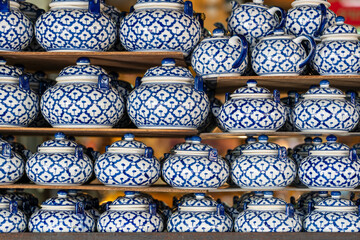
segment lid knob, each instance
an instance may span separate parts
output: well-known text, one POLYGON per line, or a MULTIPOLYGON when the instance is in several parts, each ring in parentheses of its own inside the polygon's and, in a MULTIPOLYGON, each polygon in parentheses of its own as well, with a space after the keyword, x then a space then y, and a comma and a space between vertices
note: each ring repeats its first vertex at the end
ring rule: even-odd
POLYGON ((263 194, 264 194, 264 198, 272 198, 273 196, 273 191, 264 191, 263 194))
POLYGON ((324 80, 320 81, 320 87, 323 88, 328 88, 330 86, 330 82, 327 80, 324 80))
POLYGON ((316 145, 318 145, 322 143, 322 139, 318 137, 315 137, 313 140, 313 144, 316 145))
POLYGON ((264 143, 268 142, 268 138, 269 140, 268 136, 264 135, 260 135, 258 138, 259 142, 264 143))
POLYGON ((136 194, 137 196, 137 192, 131 191, 126 191, 124 192, 126 197, 132 197, 130 198, 135 197, 136 194))
POLYGON ((256 87, 257 85, 257 81, 255 80, 249 80, 247 81, 247 85, 250 89, 252 87, 256 87))
POLYGON ((126 133, 125 135, 124 133, 123 140, 128 141, 133 141, 135 136, 131 133, 126 133))
POLYGON ((5 58, 1 57, 0 58, 0 65, 6 65, 6 61, 5 58))
POLYGON ((202 138, 201 140, 201 137, 197 136, 194 136, 190 137, 189 141, 191 141, 193 143, 197 143, 197 144, 201 142, 202 138))
POLYGON ((329 137, 328 135, 326 139, 327 141, 328 142, 336 142, 337 141, 337 137, 333 135, 329 135, 329 137))
POLYGON ((172 67, 176 65, 174 64, 176 64, 174 59, 172 58, 166 58, 162 60, 162 66, 170 66, 172 67))
POLYGON ((337 191, 333 191, 332 193, 331 191, 331 197, 335 199, 340 199, 341 197, 341 192, 337 191))
POLYGON ((86 57, 80 57, 79 59, 78 57, 76 64, 79 65, 90 65, 90 59, 86 57))
POLYGON ((306 137, 304 140, 304 142, 308 144, 312 143, 313 139, 310 137, 306 137))
POLYGON ((328 193, 327 191, 319 191, 318 193, 320 197, 327 197, 328 193))
POLYGON ((192 141, 190 136, 186 136, 188 137, 185 137, 185 142, 187 143, 191 143, 192 141))
POLYGON ((252 137, 248 137, 245 142, 248 144, 253 143, 257 142, 256 141, 256 138, 252 137))
POLYGON ((58 198, 66 198, 67 196, 67 192, 63 190, 59 190, 57 193, 58 198))
POLYGON ((342 16, 338 16, 337 18, 336 16, 336 25, 340 25, 344 24, 345 20, 346 19, 342 16))
POLYGON ((257 196, 263 196, 264 195, 263 191, 254 191, 254 195, 257 196))
POLYGON ((205 193, 196 193, 194 194, 196 199, 200 200, 205 198, 205 193))
POLYGON ((253 3, 260 4, 264 4, 264 0, 253 0, 253 3))
POLYGON ((217 28, 213 30, 213 37, 221 37, 225 35, 225 34, 224 30, 220 28, 217 28))
POLYGON ((58 140, 62 140, 66 138, 66 135, 62 132, 59 132, 55 133, 55 139, 58 140))

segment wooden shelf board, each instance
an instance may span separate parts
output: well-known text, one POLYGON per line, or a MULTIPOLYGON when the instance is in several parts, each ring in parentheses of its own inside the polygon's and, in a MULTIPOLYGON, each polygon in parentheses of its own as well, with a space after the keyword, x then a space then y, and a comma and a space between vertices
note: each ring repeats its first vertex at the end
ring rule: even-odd
POLYGON ((208 191, 208 193, 215 193, 219 192, 224 193, 241 192, 260 191, 271 191, 278 192, 291 191, 302 192, 321 191, 343 191, 360 192, 360 188, 352 189, 352 190, 332 189, 331 190, 327 189, 312 189, 305 187, 294 187, 276 188, 269 188, 259 189, 261 188, 253 189, 244 189, 239 187, 229 186, 224 186, 217 189, 213 189, 208 191))
POLYGON ((0 134, 23 135, 39 135, 41 136, 52 135, 57 132, 62 132, 67 135, 78 136, 87 136, 110 137, 118 137, 123 135, 126 133, 132 133, 138 137, 166 137, 170 138, 175 137, 183 137, 191 135, 197 135, 198 131, 196 130, 183 130, 161 129, 125 129, 119 128, 101 129, 79 128, 42 128, 22 127, 18 128, 0 127, 0 134))
POLYGON ((149 68, 154 66, 161 65, 162 58, 174 58, 179 66, 186 66, 183 54, 180 52, 134 52, 121 51, 117 52, 1 52, 0 55, 7 60, 7 64, 12 65, 18 63, 23 64, 27 70, 32 70, 53 71, 58 72, 65 67, 71 65, 75 65, 78 57, 89 57, 91 61, 91 64, 101 66, 110 71, 120 71, 123 73, 129 72, 138 73, 144 72, 149 68))

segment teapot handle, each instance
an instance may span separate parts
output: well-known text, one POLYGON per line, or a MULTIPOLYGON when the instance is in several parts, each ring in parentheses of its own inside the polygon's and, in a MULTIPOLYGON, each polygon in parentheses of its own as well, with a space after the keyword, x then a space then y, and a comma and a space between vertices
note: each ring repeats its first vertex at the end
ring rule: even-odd
POLYGON ((208 157, 210 161, 216 161, 218 158, 218 153, 217 149, 213 149, 209 151, 209 153, 208 157))
POLYGON ((17 201, 13 200, 11 200, 9 205, 9 209, 11 213, 16 214, 17 214, 18 210, 18 205, 17 201))
POLYGON ((248 43, 245 37, 241 35, 237 35, 239 36, 234 36, 229 39, 229 44, 234 47, 236 46, 236 43, 241 43, 241 50, 240 55, 237 60, 233 63, 232 68, 239 68, 246 59, 247 59, 248 55, 248 43))
POLYGON ((157 207, 155 203, 151 203, 149 206, 149 212, 151 215, 155 215, 157 211, 157 207))
POLYGON ((83 147, 81 146, 76 146, 75 151, 75 155, 76 159, 83 159, 84 155, 83 157, 83 147))
POLYGON ((327 7, 323 4, 322 3, 318 5, 317 8, 320 11, 321 17, 320 25, 318 30, 315 34, 315 36, 320 36, 323 31, 324 30, 326 25, 328 21, 327 16, 327 7))
POLYGON ((274 101, 277 103, 280 103, 280 92, 279 91, 275 89, 273 92, 274 101))
POLYGON ((279 158, 283 159, 286 158, 287 154, 287 150, 286 147, 280 147, 278 150, 278 154, 279 158))
POLYGON ((285 10, 279 7, 272 7, 267 11, 269 12, 273 15, 275 15, 276 12, 279 12, 280 14, 281 19, 278 24, 275 28, 275 29, 278 28, 283 28, 285 24, 286 18, 286 14, 285 10))
POLYGON ((295 210, 294 207, 291 203, 287 204, 286 205, 286 215, 289 217, 294 217, 295 210))
POLYGON ((75 213, 78 215, 83 215, 85 214, 85 210, 84 203, 82 202, 77 202, 75 206, 75 213))
POLYGON ((295 98, 294 101, 296 105, 299 101, 299 97, 300 97, 298 93, 295 93, 295 98))
POLYGON ((11 158, 11 152, 12 154, 11 145, 8 143, 3 143, 2 146, 2 155, 6 158, 11 158))
POLYGON ((141 84, 141 82, 142 78, 140 77, 136 77, 135 84, 135 88, 139 87, 141 84))
POLYGON ((357 155, 356 149, 352 148, 351 150, 350 148, 350 156, 349 157, 351 161, 357 161, 358 158, 357 155))
POLYGON ((247 208, 248 202, 245 202, 243 206, 243 207, 244 212, 247 208))
POLYGON ((145 158, 153 158, 153 149, 150 147, 146 147, 145 150, 145 158))
POLYGON ((102 90, 109 90, 110 88, 110 80, 109 76, 105 74, 101 74, 98 78, 98 88, 102 90))
POLYGON ((225 102, 229 101, 231 98, 231 93, 227 92, 225 95, 225 102))
POLYGON ((350 95, 350 99, 351 103, 355 105, 356 103, 356 96, 355 92, 351 92, 350 95))
POLYGON ((293 40, 296 44, 301 44, 301 42, 306 41, 308 41, 310 44, 310 50, 307 56, 299 65, 300 68, 302 68, 304 67, 314 58, 316 49, 316 44, 314 40, 311 36, 310 36, 303 35, 298 37, 293 40))
POLYGON ((217 206, 217 214, 220 216, 224 216, 225 214, 225 209, 222 203, 219 203, 217 206))
POLYGON ((313 202, 309 202, 308 205, 308 214, 309 214, 313 211, 314 207, 313 202))
POLYGON ((10 9, 9 0, 0 0, 0 12, 6 13, 4 12, 10 12, 10 9))
POLYGON ((190 17, 192 18, 194 13, 193 12, 193 5, 191 1, 186 1, 184 4, 184 13, 190 17))
POLYGON ((100 15, 100 0, 89 0, 89 4, 88 11, 92 14, 96 15, 100 15))
POLYGON ((22 74, 19 78, 19 87, 24 90, 28 91, 30 90, 29 77, 27 74, 22 74))
POLYGON ((203 78, 199 76, 196 76, 195 78, 195 82, 194 84, 195 90, 202 92, 204 91, 204 87, 203 78))

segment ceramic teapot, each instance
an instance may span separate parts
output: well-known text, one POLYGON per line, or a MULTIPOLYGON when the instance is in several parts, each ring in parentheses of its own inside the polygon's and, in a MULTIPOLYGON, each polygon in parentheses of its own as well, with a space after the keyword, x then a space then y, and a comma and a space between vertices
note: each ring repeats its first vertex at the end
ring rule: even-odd
POLYGON ((101 8, 100 0, 80 0, 76 1, 68 0, 51 0, 53 1, 49 4, 50 10, 40 16, 36 22, 35 33, 36 38, 40 45, 47 51, 105 51, 110 49, 116 41, 116 24, 108 15, 104 14, 101 8))
POLYGON ((310 232, 360 232, 360 217, 359 208, 351 200, 343 199, 340 192, 331 192, 331 198, 327 198, 319 202, 313 206, 310 202, 309 207, 309 213, 304 220, 303 225, 305 231, 310 232))
POLYGON ((327 142, 313 147, 309 152, 309 156, 303 159, 299 167, 298 175, 303 184, 313 189, 352 189, 358 186, 360 182, 360 162, 357 157, 355 149, 350 149, 347 145, 336 142, 338 138, 333 135, 329 135, 327 138, 327 142))
POLYGON ((346 100, 346 95, 341 90, 331 87, 329 81, 323 79, 320 83, 320 87, 314 87, 307 91, 303 96, 303 100, 298 101, 295 107, 292 115, 294 124, 296 128, 303 132, 317 132, 321 131, 322 133, 327 132, 347 132, 355 128, 359 120, 359 114, 355 104, 355 96, 352 97, 351 101, 346 100))
POLYGON ((84 210, 84 203, 78 201, 68 196, 66 191, 61 190, 57 192, 57 197, 51 198, 48 199, 41 204, 41 209, 37 211, 33 214, 29 220, 28 228, 30 232, 93 232, 95 229, 95 221, 92 215, 88 212, 84 210))
POLYGON ((321 75, 358 75, 360 70, 360 52, 359 35, 356 28, 350 25, 344 23, 345 19, 344 17, 336 17, 336 25, 333 25, 326 29, 321 37, 321 42, 317 46, 315 56, 313 62, 313 68, 321 75))
POLYGON ((262 76, 296 76, 301 75, 307 65, 313 58, 316 48, 316 44, 312 37, 304 35, 297 37, 285 34, 283 29, 281 28, 275 30, 273 35, 270 35, 261 39, 257 44, 252 52, 252 67, 256 74, 262 76), (308 51, 302 46, 303 42, 307 42, 310 46, 308 51))
POLYGON ((239 214, 238 218, 235 220, 234 227, 236 232, 299 232, 302 228, 302 224, 299 216, 295 212, 294 208, 291 204, 287 204, 284 200, 277 198, 273 197, 273 192, 265 191, 263 198, 257 198, 255 199, 245 206, 245 210, 239 214))
POLYGON ((84 183, 91 177, 93 170, 93 165, 91 160, 83 151, 83 147, 72 141, 66 139, 66 137, 63 133, 59 132, 55 134, 55 139, 46 141, 39 146, 37 152, 26 162, 26 173, 30 180, 39 185, 79 185, 84 183))
POLYGON ((167 226, 168 232, 228 232, 232 231, 232 226, 233 222, 231 218, 225 211, 224 207, 221 203, 219 204, 214 200, 207 196, 203 193, 195 193, 194 196, 188 198, 182 201, 178 206, 178 210, 172 214, 168 221, 167 226))
POLYGON ((164 161, 162 168, 162 177, 170 186, 178 188, 197 189, 206 189, 217 188, 224 185, 229 175, 229 167, 226 161, 218 154, 217 150, 206 144, 201 144, 201 137, 194 136, 190 138, 191 142, 183 143, 172 150, 172 154, 164 161))
POLYGON ((96 161, 94 169, 97 179, 101 182, 106 185, 118 187, 133 186, 148 186, 154 184, 158 179, 160 175, 160 163, 153 155, 153 150, 151 147, 147 147, 144 143, 134 140, 134 134, 126 133, 121 141, 117 141, 107 148, 106 153, 102 154, 96 161))
POLYGON ((311 36, 317 39, 322 35, 324 29, 331 26, 335 23, 336 14, 328 8, 332 5, 326 0, 294 0, 292 3, 292 8, 288 11, 286 19, 285 27, 288 33, 296 36, 305 35, 311 36))
POLYGON ((117 198, 114 202, 108 204, 107 209, 100 217, 98 222, 97 227, 98 232, 162 232, 164 227, 163 220, 159 214, 156 209, 156 204, 154 204, 152 200, 148 198, 136 193, 137 192, 126 191, 125 196, 117 198))
POLYGON ((234 183, 242 188, 256 189, 263 188, 280 188, 288 186, 295 179, 296 173, 296 165, 292 159, 288 158, 285 147, 281 147, 277 144, 268 142, 268 136, 262 135, 258 137, 258 142, 250 144, 242 151, 242 155, 234 160, 231 165, 231 178, 234 183))
POLYGON ((110 128, 118 122, 122 116, 124 111, 124 100, 117 90, 110 84, 110 80, 105 70, 98 66, 90 65, 90 58, 82 57, 77 60, 76 65, 67 67, 62 70, 56 79, 57 83, 53 86, 46 90, 41 99, 41 110, 44 117, 53 127, 64 128, 110 128))
POLYGON ((264 0, 252 0, 252 2, 245 3, 241 5, 235 1, 231 1, 232 7, 232 12, 228 20, 228 28, 232 36, 233 35, 242 35, 246 38, 250 45, 251 49, 255 46, 260 39, 266 36, 276 28, 280 27, 284 25, 285 21, 286 14, 284 10, 278 7, 273 7, 269 8, 268 6, 264 5, 264 0), (280 13, 280 20, 277 15, 277 13, 280 13))
POLYGON ((0 196, 0 223, 1 221, 0 229, 0 233, 6 233, 25 232, 27 228, 27 219, 25 215, 18 207, 18 205, 16 201, 6 196, 0 196))
POLYGON ((201 36, 201 26, 196 15, 194 15, 192 2, 180 0, 137 0, 137 2, 134 6, 134 11, 127 15, 121 23, 120 30, 120 41, 127 51, 181 51, 186 57, 193 50, 199 41, 201 36))
POLYGON ((183 67, 175 66, 175 59, 167 58, 162 61, 162 66, 150 68, 141 80, 141 85, 139 82, 127 99, 127 108, 129 116, 135 125, 139 128, 174 129, 197 129, 205 120, 208 115, 210 108, 210 102, 206 94, 203 89, 203 82, 200 77, 196 77, 195 81, 190 71, 183 67))
POLYGON ((226 36, 223 29, 218 28, 213 31, 213 35, 201 41, 193 51, 191 59, 191 64, 197 75, 206 78, 212 78, 222 76, 240 76, 245 72, 248 62, 248 44, 246 40, 242 35, 230 37, 226 36))
POLYGON ((257 86, 257 82, 254 80, 249 80, 246 87, 239 88, 235 91, 231 95, 227 94, 225 103, 221 107, 217 118, 220 126, 226 131, 235 133, 238 132, 254 133, 269 132, 274 132, 279 129, 285 124, 286 118, 286 110, 284 105, 280 101, 279 91, 275 90, 273 96, 268 89, 257 86))

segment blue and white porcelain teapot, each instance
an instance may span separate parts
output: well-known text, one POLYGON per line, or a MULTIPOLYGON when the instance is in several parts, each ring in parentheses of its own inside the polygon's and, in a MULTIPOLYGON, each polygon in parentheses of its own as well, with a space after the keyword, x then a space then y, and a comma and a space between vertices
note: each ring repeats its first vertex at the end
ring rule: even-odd
POLYGON ((0 185, 6 185, 14 183, 19 180, 23 176, 25 169, 25 163, 22 157, 12 149, 10 144, 5 141, 1 139, 0 140, 0 169, 1 167, 0 176, 0 185))
POLYGON ((235 91, 231 95, 227 94, 225 103, 221 107, 217 117, 219 124, 224 131, 233 132, 259 133, 264 132, 274 132, 279 129, 285 124, 286 118, 286 110, 284 105, 280 101, 280 95, 279 91, 275 90, 273 96, 268 89, 257 86, 257 82, 254 80, 249 80, 246 87, 240 88, 235 91))
POLYGON ((27 218, 25 214, 19 209, 18 204, 16 201, 6 196, 2 195, 0 198, 0 233, 6 233, 25 232, 27 228, 27 218))
POLYGON ((51 0, 53 1, 49 4, 50 10, 39 17, 36 22, 35 36, 40 45, 47 51, 105 51, 110 49, 116 41, 116 24, 112 19, 101 10, 101 5, 100 0, 51 0))
POLYGON ((333 135, 327 136, 327 142, 313 147, 309 152, 309 156, 302 160, 301 165, 300 163, 298 174, 301 181, 310 188, 315 189, 343 189, 343 190, 356 188, 360 183, 360 162, 357 156, 355 149, 350 149, 347 145, 336 142, 337 138, 333 135))
POLYGON ((274 143, 268 142, 268 138, 265 134, 258 137, 259 142, 250 144, 242 151, 242 155, 234 160, 231 164, 231 176, 233 182, 242 188, 256 189, 263 188, 280 188, 288 186, 295 179, 296 173, 296 165, 292 159, 288 158, 286 148, 274 143))
POLYGON ((357 124, 359 120, 359 114, 355 104, 355 96, 351 97, 351 101, 346 100, 346 95, 340 90, 336 88, 330 87, 330 83, 326 80, 322 80, 320 83, 320 87, 314 87, 307 91, 303 96, 303 100, 298 101, 292 113, 293 121, 296 128, 303 132, 322 132, 320 133, 329 132, 347 132, 352 130, 357 124))
POLYGON ((61 71, 56 79, 57 83, 53 86, 46 90, 41 99, 41 110, 44 117, 53 127, 64 128, 111 128, 119 121, 123 114, 124 110, 124 100, 117 90, 111 85, 110 80, 105 70, 98 66, 90 65, 90 58, 82 57, 77 60, 76 65, 66 67, 61 71))
POLYGON ((159 213, 157 213, 157 208, 155 203, 149 198, 139 194, 139 193, 129 191, 125 191, 125 196, 117 198, 115 201, 107 205, 107 209, 100 217, 97 224, 97 228, 98 232, 162 232, 164 228, 163 220, 159 213))
POLYGON ((316 53, 313 62, 313 68, 321 75, 358 75, 360 71, 360 50, 359 35, 356 28, 350 25, 344 23, 345 19, 344 17, 336 17, 336 25, 333 25, 326 29, 321 37, 321 43, 317 44, 316 53))
POLYGON ((204 122, 208 115, 210 108, 210 102, 203 88, 203 83, 202 78, 198 77, 194 78, 189 70, 183 67, 175 66, 175 60, 171 58, 167 58, 162 60, 162 66, 150 68, 141 80, 141 85, 139 82, 127 99, 127 108, 129 116, 136 126, 139 128, 174 129, 196 129, 204 122))
POLYGON ((242 35, 230 37, 226 36, 224 30, 220 28, 218 28, 213 31, 213 36, 203 39, 194 50, 191 59, 191 64, 196 73, 203 78, 212 78, 222 76, 241 76, 245 71, 248 64, 248 44, 246 40, 242 35))
POLYGON ((107 148, 106 153, 102 154, 96 161, 94 170, 97 178, 99 181, 106 185, 118 187, 133 186, 148 186, 154 184, 158 179, 160 175, 160 163, 153 155, 153 150, 151 147, 147 147, 144 143, 134 140, 134 134, 126 133, 121 141, 117 141, 107 148))
POLYGON ((172 214, 167 223, 167 228, 168 232, 228 232, 232 231, 233 222, 230 216, 226 213, 223 205, 218 203, 210 197, 207 196, 203 193, 195 193, 195 195, 183 200, 178 206, 177 211, 172 214))
POLYGON ((0 21, 2 26, 0 29, 0 34, 1 38, 0 45, 0 51, 20 51, 26 48, 30 43, 34 35, 34 31, 31 20, 19 9, 20 5, 17 1, 3 0, 0 3, 0 21))
POLYGON ((352 201, 342 198, 340 192, 331 192, 331 198, 327 198, 313 206, 312 204, 309 204, 309 213, 304 220, 303 225, 305 231, 310 232, 360 232, 360 216, 359 207, 355 205, 352 201))
POLYGON ((39 185, 79 185, 84 183, 91 177, 93 170, 93 165, 91 160, 83 151, 83 147, 72 141, 66 139, 65 134, 59 132, 55 134, 55 139, 46 141, 39 146, 37 152, 28 159, 26 166, 26 173, 30 180, 39 185))
POLYGON ((273 192, 269 191, 264 191, 264 198, 256 198, 245 206, 245 210, 239 214, 238 218, 235 220, 234 227, 236 232, 299 232, 302 228, 302 223, 299 216, 295 212, 294 208, 291 204, 287 204, 284 200, 277 198, 273 197, 273 192))
POLYGON ((95 221, 91 213, 84 210, 84 203, 78 201, 68 196, 66 191, 61 190, 57 192, 57 197, 51 198, 48 199, 41 204, 41 209, 35 212, 30 218, 28 227, 30 232, 93 232, 95 229, 95 221))
POLYGON ((180 0, 138 0, 134 7, 134 11, 125 17, 120 26, 120 41, 127 51, 181 51, 186 57, 193 50, 199 41, 201 36, 201 25, 193 11, 193 7, 192 2, 180 0))
POLYGON ((201 137, 193 136, 189 141, 179 145, 172 150, 172 154, 164 161, 162 168, 162 177, 170 186, 178 188, 197 189, 206 189, 217 188, 224 185, 229 175, 229 167, 226 161, 218 154, 217 150, 206 144, 201 143, 201 137))

